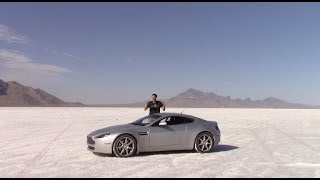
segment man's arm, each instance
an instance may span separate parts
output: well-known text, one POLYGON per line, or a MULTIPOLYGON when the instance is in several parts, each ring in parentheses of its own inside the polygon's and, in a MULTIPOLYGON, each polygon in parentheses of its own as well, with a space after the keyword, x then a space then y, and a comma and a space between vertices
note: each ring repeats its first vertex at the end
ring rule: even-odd
POLYGON ((162 106, 162 110, 165 111, 165 103, 163 102, 161 102, 162 106))
POLYGON ((144 108, 144 112, 145 111, 149 108, 149 103, 148 101, 144 108))

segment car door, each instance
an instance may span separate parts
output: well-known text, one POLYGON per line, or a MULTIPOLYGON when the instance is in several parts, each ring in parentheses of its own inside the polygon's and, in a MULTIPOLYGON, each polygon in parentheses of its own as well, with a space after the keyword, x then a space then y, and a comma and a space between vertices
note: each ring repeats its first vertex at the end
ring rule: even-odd
POLYGON ((184 143, 185 136, 186 130, 186 125, 181 117, 171 116, 162 119, 152 126, 150 126, 149 132, 150 134, 149 139, 150 137, 149 145, 150 143, 150 147, 165 146, 177 146, 184 143), (167 125, 160 125, 159 126, 160 122, 167 122, 167 125))

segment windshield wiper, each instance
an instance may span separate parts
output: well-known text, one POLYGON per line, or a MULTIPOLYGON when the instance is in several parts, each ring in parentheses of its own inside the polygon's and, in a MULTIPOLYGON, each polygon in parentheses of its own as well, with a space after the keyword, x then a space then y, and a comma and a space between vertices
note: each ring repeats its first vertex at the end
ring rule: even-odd
POLYGON ((128 124, 138 125, 140 124, 136 123, 133 122, 128 124))

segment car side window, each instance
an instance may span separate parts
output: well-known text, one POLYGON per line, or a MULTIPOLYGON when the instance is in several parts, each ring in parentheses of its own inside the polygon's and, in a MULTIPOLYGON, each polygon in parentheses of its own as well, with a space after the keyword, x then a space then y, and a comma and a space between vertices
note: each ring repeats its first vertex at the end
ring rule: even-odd
POLYGON ((183 117, 173 116, 173 118, 172 116, 168 122, 167 120, 167 125, 171 125, 184 124, 185 122, 184 123, 184 118, 183 117))
POLYGON ((184 118, 184 122, 187 123, 192 123, 194 120, 190 118, 184 118))
POLYGON ((163 122, 167 122, 171 120, 169 119, 172 117, 168 117, 164 118, 160 120, 151 126, 159 126, 159 124, 163 122))
POLYGON ((175 116, 171 116, 173 117, 167 117, 160 120, 152 126, 158 126, 160 123, 165 122, 168 124, 166 125, 174 125, 181 124, 192 123, 194 120, 190 118, 181 117, 175 116))
POLYGON ((163 122, 167 122, 168 124, 168 120, 169 122, 171 117, 166 117, 168 118, 165 118, 159 121, 159 123, 163 122))

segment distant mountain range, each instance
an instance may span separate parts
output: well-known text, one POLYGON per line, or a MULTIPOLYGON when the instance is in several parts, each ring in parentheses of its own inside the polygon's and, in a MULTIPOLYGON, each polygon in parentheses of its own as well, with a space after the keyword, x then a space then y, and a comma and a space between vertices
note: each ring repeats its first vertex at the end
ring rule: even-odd
POLYGON ((4 82, 4 81, 0 79, 0 106, 83 106, 83 104, 81 103, 65 102, 62 100, 40 89, 33 89, 33 88, 28 86, 28 87, 22 85, 14 81, 4 82))
MULTIPOLYGON (((188 90, 168 99, 163 100, 167 107, 175 107, 198 108, 270 108, 299 109, 313 109, 320 108, 320 106, 305 105, 305 104, 290 103, 273 97, 269 97, 262 100, 251 100, 249 97, 243 100, 239 99, 233 99, 228 96, 227 97, 221 96, 211 92, 209 93, 204 92, 192 88, 188 89, 188 90)), ((122 107, 144 107, 147 102, 136 102, 138 103, 105 105, 105 106, 122 107)))
MULTIPOLYGON (((252 100, 249 98, 243 99, 233 99, 228 96, 226 97, 218 95, 212 92, 209 93, 191 88, 173 97, 163 100, 168 108, 172 107, 191 108, 269 108, 312 109, 320 108, 320 106, 316 106, 294 103, 290 103, 273 97, 269 97, 262 100, 252 100)), ((147 101, 133 103, 123 104, 109 104, 87 105, 77 102, 66 102, 40 89, 35 89, 31 87, 27 87, 13 81, 5 82, 0 79, 0 106, 75 106, 104 107, 144 107, 147 101)))

